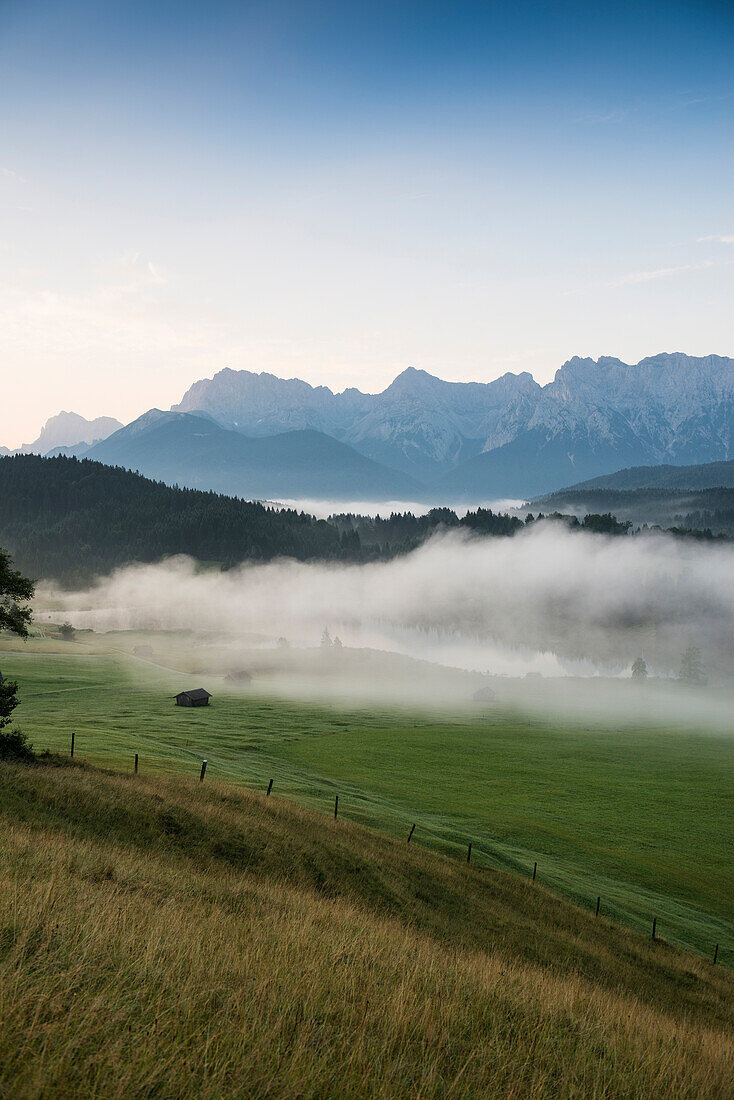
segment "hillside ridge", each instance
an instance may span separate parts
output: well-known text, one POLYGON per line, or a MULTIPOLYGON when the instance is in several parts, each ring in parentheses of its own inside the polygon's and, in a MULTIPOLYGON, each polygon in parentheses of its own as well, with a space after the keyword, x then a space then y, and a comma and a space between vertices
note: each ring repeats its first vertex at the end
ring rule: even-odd
POLYGON ((560 900, 536 884, 465 865, 285 802, 221 784, 116 775, 79 767, 23 767, 0 764, 0 873, 12 875, 14 887, 0 896, 0 981, 17 992, 0 1003, 0 1087, 22 1095, 182 1094, 231 1095, 246 1080, 246 1095, 302 1095, 340 1095, 361 1096, 612 1095, 637 1100, 663 1095, 725 1097, 734 1063, 730 972, 613 926, 560 900), (67 991, 83 988, 94 998, 95 1012, 76 1011, 67 991))

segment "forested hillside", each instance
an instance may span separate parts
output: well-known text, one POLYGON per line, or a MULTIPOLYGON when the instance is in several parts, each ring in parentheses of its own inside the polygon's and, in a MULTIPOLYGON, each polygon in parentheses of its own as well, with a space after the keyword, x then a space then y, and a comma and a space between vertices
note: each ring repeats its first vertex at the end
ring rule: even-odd
POLYGON ((0 458, 0 544, 11 553, 20 572, 35 578, 53 578, 69 584, 85 583, 93 576, 131 561, 152 562, 173 554, 187 553, 199 560, 228 566, 247 559, 262 561, 282 555, 302 559, 340 555, 340 536, 333 526, 292 510, 281 510, 204 491, 172 488, 122 469, 71 457, 42 458, 31 454, 0 458))
MULTIPOLYGON (((388 517, 340 514, 321 521, 305 513, 199 490, 171 487, 121 468, 67 456, 14 455, 0 458, 0 545, 12 555, 20 571, 35 579, 53 579, 67 586, 87 583, 94 577, 131 562, 154 562, 179 553, 227 569, 244 561, 264 562, 280 557, 310 560, 372 561, 412 551, 440 528, 455 528, 490 537, 510 537, 527 525, 520 518, 479 507, 461 517, 449 508, 435 508, 424 514, 393 513, 388 517)), ((611 513, 586 515, 583 519, 546 512, 545 518, 561 520, 572 527, 612 535, 626 535, 630 524, 617 521, 611 513)))
POLYGON ((18 455, 0 458, 0 544, 10 552, 21 572, 37 579, 54 579, 67 585, 86 584, 92 577, 133 561, 152 562, 175 554, 187 554, 198 560, 228 568, 243 561, 266 561, 278 557, 364 561, 405 552, 415 548, 439 526, 464 526, 488 535, 510 535, 523 526, 520 520, 481 509, 460 519, 450 509, 436 509, 423 516, 395 514, 385 519, 345 515, 325 521, 294 510, 276 508, 210 492, 172 487, 126 470, 85 459, 63 456, 18 455))
POLYGON ((620 490, 624 491, 643 489, 693 490, 714 489, 730 489, 734 487, 734 460, 678 466, 668 464, 633 467, 619 470, 611 474, 598 477, 568 486, 568 490, 620 490))
POLYGON ((687 490, 670 488, 649 487, 634 489, 596 488, 592 487, 572 487, 538 499, 532 504, 546 510, 553 510, 580 515, 591 510, 598 512, 612 512, 618 517, 637 525, 658 525, 678 532, 697 531, 700 535, 734 537, 734 488, 724 487, 687 490))

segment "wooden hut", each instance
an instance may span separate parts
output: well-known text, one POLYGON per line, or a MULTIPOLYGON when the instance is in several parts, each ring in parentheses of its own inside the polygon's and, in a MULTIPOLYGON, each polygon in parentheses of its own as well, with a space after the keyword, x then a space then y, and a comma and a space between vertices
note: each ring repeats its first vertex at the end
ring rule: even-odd
POLYGON ((179 693, 175 697, 176 705, 191 707, 204 706, 208 705, 211 694, 204 688, 186 690, 179 693))

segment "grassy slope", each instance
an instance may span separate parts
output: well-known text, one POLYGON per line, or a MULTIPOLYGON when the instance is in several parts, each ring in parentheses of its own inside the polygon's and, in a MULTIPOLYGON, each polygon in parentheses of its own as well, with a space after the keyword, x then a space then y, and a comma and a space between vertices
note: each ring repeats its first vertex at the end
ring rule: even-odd
POLYGON ((731 973, 600 920, 515 876, 464 864, 280 800, 214 782, 110 775, 79 767, 24 768, 0 765, 0 875, 11 884, 0 896, 0 1094, 20 1097, 233 1095, 267 1097, 386 1096, 621 1097, 681 1097, 723 1100, 733 1095, 734 1041, 731 973))
POLYGON ((127 658, 85 654, 81 646, 34 643, 45 656, 40 662, 29 647, 2 660, 21 679, 24 701, 19 716, 21 724, 40 748, 66 749, 73 725, 82 758, 119 767, 138 750, 144 771, 173 768, 197 775, 202 756, 209 758, 209 774, 262 788, 273 775, 277 790, 326 810, 338 790, 343 815, 403 837, 414 820, 419 826, 414 840, 460 856, 471 839, 475 861, 529 872, 536 858, 542 880, 590 907, 601 893, 604 911, 643 931, 656 914, 662 936, 707 955, 719 941, 721 963, 734 964, 732 833, 731 802, 734 786, 730 739, 662 730, 631 733, 552 728, 520 717, 503 716, 482 722, 444 723, 386 713, 365 715, 218 692, 211 708, 187 712, 171 706, 170 695, 189 679, 127 658))

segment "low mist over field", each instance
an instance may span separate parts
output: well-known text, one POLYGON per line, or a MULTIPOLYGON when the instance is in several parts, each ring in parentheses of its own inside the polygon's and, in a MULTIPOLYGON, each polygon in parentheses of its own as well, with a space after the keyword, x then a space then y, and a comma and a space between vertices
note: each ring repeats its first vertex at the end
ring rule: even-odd
MULTIPOLYGON (((545 522, 510 539, 483 539, 456 532, 441 533, 415 552, 391 561, 362 565, 307 564, 290 561, 244 566, 225 572, 203 570, 187 558, 123 568, 84 591, 70 593, 41 588, 38 601, 39 617, 64 615, 75 627, 108 630, 192 632, 229 649, 232 661, 257 647, 289 653, 276 639, 286 639, 291 652, 316 647, 325 628, 348 648, 377 649, 492 676, 500 700, 504 677, 514 678, 516 700, 531 705, 541 692, 542 704, 567 708, 573 676, 581 704, 602 705, 598 680, 592 699, 578 677, 627 676, 633 659, 643 655, 652 678, 676 676, 682 652, 691 643, 699 647, 712 684, 724 687, 730 678, 734 632, 734 550, 727 545, 705 546, 660 535, 614 538, 569 531, 557 524, 545 522), (536 683, 537 675, 555 679, 555 686, 536 683)), ((647 683, 647 700, 664 695, 678 716, 683 705, 689 719, 718 706, 710 694, 690 693, 683 703, 679 686, 647 683)), ((356 667, 346 653, 333 655, 330 671, 347 694, 356 667)), ((395 680, 405 679, 406 700, 440 702, 441 690, 428 694, 395 665, 395 680)), ((395 685, 376 673, 369 684, 373 699, 386 701, 395 697, 395 685)))

